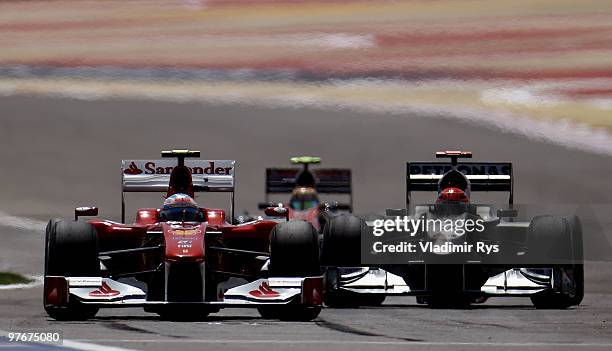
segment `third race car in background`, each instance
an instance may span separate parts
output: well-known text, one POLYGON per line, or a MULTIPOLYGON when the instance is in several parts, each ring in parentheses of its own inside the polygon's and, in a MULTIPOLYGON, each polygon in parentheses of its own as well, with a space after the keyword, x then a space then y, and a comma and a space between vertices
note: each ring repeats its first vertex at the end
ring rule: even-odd
MULTIPOLYGON (((535 308, 565 308, 581 304, 584 293, 584 281, 582 227, 577 216, 562 216, 540 215, 520 222, 517 218, 518 213, 514 209, 512 163, 457 162, 459 158, 471 158, 471 152, 448 151, 436 153, 438 158, 450 158, 450 162, 411 162, 407 163, 406 188, 406 209, 387 210, 386 216, 379 216, 378 220, 405 218, 417 222, 451 220, 455 223, 467 223, 467 220, 481 221, 482 227, 479 231, 461 231, 422 227, 410 236, 402 234, 396 237, 386 236, 384 244, 411 243, 418 247, 428 244, 442 246, 477 244, 498 245, 499 256, 472 252, 425 252, 409 255, 384 255, 374 253, 372 227, 373 222, 350 215, 338 216, 330 220, 324 230, 321 257, 323 266, 357 266, 378 267, 401 277, 400 285, 387 281, 377 287, 380 292, 403 290, 404 294, 417 296, 417 302, 437 306, 466 306, 472 303, 480 303, 493 296, 529 296, 535 308), (508 208, 498 210, 492 205, 474 203, 472 193, 480 191, 495 191, 508 193, 508 208), (411 206, 411 191, 435 192, 438 196, 434 203, 411 206)), ((370 284, 362 284, 360 279, 348 280, 343 275, 327 269, 326 291, 361 293, 372 293, 370 284)))
POLYGON ((322 160, 318 157, 303 156, 290 158, 293 164, 302 165, 302 169, 296 168, 266 168, 266 200, 258 205, 259 210, 279 205, 287 208, 289 219, 304 220, 309 222, 320 231, 330 217, 339 212, 352 212, 352 200, 351 169, 332 168, 326 169, 321 168, 312 170, 308 166, 312 164, 319 164, 322 160), (334 195, 348 196, 348 203, 333 201, 321 201, 319 194, 334 195), (270 195, 277 194, 291 194, 288 204, 270 201, 270 195))

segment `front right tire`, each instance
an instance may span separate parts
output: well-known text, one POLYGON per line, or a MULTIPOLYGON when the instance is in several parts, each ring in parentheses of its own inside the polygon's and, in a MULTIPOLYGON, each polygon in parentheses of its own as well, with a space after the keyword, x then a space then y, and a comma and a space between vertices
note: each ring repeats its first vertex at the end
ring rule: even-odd
MULTIPOLYGON (((321 251, 321 261, 324 266, 332 267, 357 267, 361 266, 361 233, 363 220, 356 216, 345 214, 333 217, 328 220, 323 230, 323 239, 321 251)), ((330 307, 335 308, 352 308, 362 306, 378 306, 382 304, 386 296, 382 294, 362 294, 336 290, 328 281, 328 286, 324 298, 325 304, 330 307)))
MULTIPOLYGON (((276 225, 271 232, 270 245, 270 254, 269 277, 302 277, 317 276, 321 274, 320 269, 318 236, 316 230, 308 221, 288 221, 276 225)), ((314 319, 320 314, 321 306, 311 306, 299 304, 267 306, 257 307, 262 318, 292 321, 309 321, 314 319)))
POLYGON ((532 304, 538 309, 564 309, 580 304, 584 296, 584 279, 583 246, 582 227, 578 217, 539 216, 533 219, 529 228, 529 237, 530 245, 539 248, 548 247, 550 251, 555 256, 566 262, 552 266, 553 273, 562 277, 565 275, 572 283, 572 288, 568 291, 545 291, 531 297, 532 304))

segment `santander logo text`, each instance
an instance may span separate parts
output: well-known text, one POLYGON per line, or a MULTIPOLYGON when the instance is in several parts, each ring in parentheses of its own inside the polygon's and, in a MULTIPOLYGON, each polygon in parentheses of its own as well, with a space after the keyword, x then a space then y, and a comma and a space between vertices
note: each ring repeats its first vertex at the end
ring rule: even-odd
MULTIPOLYGON (((127 168, 123 172, 128 175, 134 175, 145 174, 150 175, 154 174, 161 175, 168 175, 172 173, 174 166, 164 166, 166 167, 158 166, 154 161, 145 162, 143 166, 144 170, 138 167, 138 166, 135 162, 131 162, 127 168)), ((191 167, 187 167, 193 175, 230 175, 232 171, 233 167, 222 167, 216 166, 214 161, 210 161, 206 167, 199 166, 191 167)))

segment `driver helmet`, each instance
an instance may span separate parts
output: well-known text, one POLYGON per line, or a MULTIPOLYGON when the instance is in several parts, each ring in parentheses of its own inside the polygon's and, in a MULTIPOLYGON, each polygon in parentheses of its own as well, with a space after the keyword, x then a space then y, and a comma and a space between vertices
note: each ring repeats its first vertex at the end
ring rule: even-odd
POLYGON ((466 192, 459 188, 455 187, 447 187, 440 192, 436 201, 436 209, 438 213, 453 215, 464 213, 468 210, 469 206, 469 198, 466 193, 466 192))
POLYGON ((181 193, 176 193, 166 198, 160 213, 161 218, 166 221, 187 221, 185 222, 202 221, 203 215, 200 211, 196 202, 189 195, 181 193))
POLYGON ((293 190, 289 206, 294 210, 302 211, 317 207, 319 203, 318 195, 315 189, 311 187, 297 187, 293 190))
POLYGON ((447 187, 441 191, 436 202, 437 204, 444 203, 469 203, 469 199, 464 191, 456 187, 447 187))

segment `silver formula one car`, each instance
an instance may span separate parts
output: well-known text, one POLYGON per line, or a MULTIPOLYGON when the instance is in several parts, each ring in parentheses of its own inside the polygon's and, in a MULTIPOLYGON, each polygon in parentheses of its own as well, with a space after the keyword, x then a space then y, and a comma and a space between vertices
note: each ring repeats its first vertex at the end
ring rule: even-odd
POLYGON ((437 152, 437 158, 450 158, 451 162, 420 162, 407 164, 407 209, 387 210, 387 215, 369 220, 348 215, 334 217, 324 229, 322 249, 322 263, 326 268, 326 291, 341 294, 400 294, 417 296, 417 302, 435 306, 464 306, 485 301, 492 296, 529 296, 535 308, 567 308, 581 303, 584 293, 584 279, 581 224, 576 216, 536 216, 527 221, 517 221, 517 212, 513 207, 512 163, 486 163, 458 162, 458 158, 470 158, 472 153, 457 151, 437 152), (477 223, 481 226, 471 231, 424 226, 416 228, 410 235, 391 231, 381 238, 373 234, 374 221, 400 220, 424 223, 451 220, 455 223, 477 223), (499 191, 509 193, 507 208, 498 210, 492 205, 478 204, 471 202, 471 193, 481 191, 499 191), (434 191, 438 193, 436 203, 414 206, 410 204, 412 191, 434 191), (415 248, 402 253, 403 248, 415 248), (484 247, 490 250, 472 249, 484 247))

